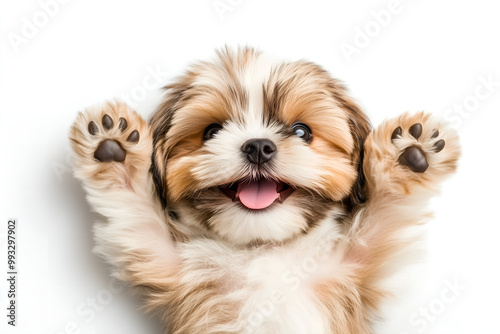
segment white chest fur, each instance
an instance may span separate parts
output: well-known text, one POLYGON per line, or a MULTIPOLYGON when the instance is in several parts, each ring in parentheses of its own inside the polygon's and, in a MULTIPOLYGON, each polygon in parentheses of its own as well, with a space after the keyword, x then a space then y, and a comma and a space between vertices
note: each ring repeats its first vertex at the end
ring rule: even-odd
POLYGON ((196 279, 202 284, 202 279, 222 281, 224 300, 235 305, 234 312, 239 314, 231 327, 242 333, 313 333, 318 334, 327 333, 327 314, 323 311, 314 289, 321 281, 340 273, 340 261, 335 257, 337 240, 341 237, 340 229, 332 213, 306 235, 284 245, 241 250, 236 250, 213 240, 198 240, 182 246, 182 256, 187 265, 186 280, 196 279))

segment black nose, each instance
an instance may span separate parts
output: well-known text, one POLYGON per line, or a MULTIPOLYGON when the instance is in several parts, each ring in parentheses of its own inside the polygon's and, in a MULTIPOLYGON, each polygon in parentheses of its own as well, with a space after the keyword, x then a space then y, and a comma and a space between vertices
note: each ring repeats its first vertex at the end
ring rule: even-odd
POLYGON ((255 138, 247 141, 243 144, 241 148, 242 152, 246 154, 247 158, 251 163, 259 165, 269 161, 274 155, 276 151, 276 146, 271 140, 265 139, 255 139, 255 138))

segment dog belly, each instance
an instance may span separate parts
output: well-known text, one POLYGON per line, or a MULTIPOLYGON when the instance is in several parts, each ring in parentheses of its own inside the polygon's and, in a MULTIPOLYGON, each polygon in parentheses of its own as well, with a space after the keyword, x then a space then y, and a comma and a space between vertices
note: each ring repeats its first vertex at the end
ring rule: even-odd
MULTIPOLYGON (((324 278, 334 275, 338 268, 338 264, 331 252, 336 240, 341 234, 331 222, 322 226, 318 226, 315 231, 286 246, 251 250, 233 250, 212 240, 195 241, 185 245, 183 250, 184 258, 190 269, 189 276, 201 278, 206 277, 208 283, 217 280, 220 284, 219 291, 213 294, 213 300, 208 307, 219 308, 222 302, 232 313, 230 324, 216 324, 221 329, 226 327, 228 333, 258 333, 316 334, 329 333, 328 313, 325 307, 318 300, 315 288, 324 278)), ((217 311, 213 316, 218 316, 217 311)))
POLYGON ((298 263, 291 269, 284 265, 285 261, 274 259, 267 262, 260 259, 251 264, 248 279, 249 284, 247 293, 249 297, 241 309, 240 313, 243 320, 244 333, 316 333, 320 334, 326 333, 327 323, 325 317, 320 311, 319 305, 315 301, 314 285, 315 277, 305 275, 301 272, 293 270, 298 268, 298 263))

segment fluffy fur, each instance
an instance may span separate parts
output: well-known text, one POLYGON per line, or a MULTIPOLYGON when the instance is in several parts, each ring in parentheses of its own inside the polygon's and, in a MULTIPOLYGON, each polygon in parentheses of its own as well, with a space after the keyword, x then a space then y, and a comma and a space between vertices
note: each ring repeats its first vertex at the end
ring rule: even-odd
POLYGON ((221 50, 213 62, 198 62, 166 89, 165 100, 147 123, 126 105, 116 102, 90 108, 80 114, 71 130, 70 139, 76 156, 75 173, 83 182, 92 208, 106 218, 95 226, 96 250, 114 266, 116 276, 132 285, 144 296, 146 309, 157 314, 165 321, 166 333, 306 333, 367 334, 382 300, 389 295, 380 284, 394 269, 399 254, 416 240, 403 232, 430 218, 424 206, 441 180, 455 170, 460 151, 456 133, 426 113, 406 114, 385 122, 373 131, 366 115, 348 95, 345 88, 317 65, 306 61, 286 62, 273 60, 251 48, 221 50), (265 209, 251 210, 222 190, 262 178, 275 180, 289 191, 282 202, 277 201, 265 209), (242 145, 251 138, 267 138, 277 146, 272 161, 261 165, 251 164, 242 152, 242 145), (99 162, 93 155, 104 140, 113 140, 127 153, 124 161, 99 162), (401 162, 400 155, 411 145, 419 148, 430 166, 419 174, 401 162), (292 130, 297 122, 306 124, 312 130, 312 140, 306 142, 292 130), (222 128, 211 137, 204 139, 205 128, 214 123, 222 128), (416 137, 409 129, 417 123, 422 125, 422 133, 416 137), (135 129, 141 134, 138 143, 127 140, 135 129), (445 139, 445 149, 436 150, 436 140, 445 139), (112 127, 102 120, 106 114, 114 121, 112 127), (399 126, 401 135, 392 135, 399 126), (90 131, 90 122, 98 126, 90 131), (120 118, 128 122, 123 128, 120 118))

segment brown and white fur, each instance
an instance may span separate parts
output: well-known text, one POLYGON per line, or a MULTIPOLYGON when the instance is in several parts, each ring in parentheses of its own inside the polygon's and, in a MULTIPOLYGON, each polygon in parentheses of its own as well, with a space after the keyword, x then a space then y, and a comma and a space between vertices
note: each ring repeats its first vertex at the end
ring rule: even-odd
POLYGON ((360 334, 372 333, 371 325, 384 298, 390 295, 380 284, 394 269, 405 249, 416 240, 405 231, 428 220, 426 201, 435 193, 441 180, 454 171, 460 153, 456 133, 426 113, 403 114, 372 129, 367 117, 349 96, 343 86, 317 65, 305 61, 287 62, 274 60, 250 48, 226 49, 218 52, 215 61, 197 63, 167 88, 164 101, 147 123, 125 104, 115 102, 92 107, 79 114, 71 130, 70 138, 76 156, 75 175, 82 180, 91 207, 104 217, 104 221, 95 225, 96 250, 113 265, 115 275, 133 286, 144 296, 146 309, 157 314, 165 321, 166 333, 213 333, 360 334), (234 192, 240 183, 261 178, 271 179, 288 189, 287 194, 265 209, 250 209, 223 190, 231 186, 234 192), (271 160, 261 164, 250 163, 242 148, 243 143, 255 137, 272 141, 276 147, 271 160), (404 158, 407 148, 418 149, 428 165, 426 170, 415 171, 404 158), (97 153, 105 140, 126 157, 103 159, 97 153), (293 131, 296 122, 307 124, 313 137, 306 141, 293 131), (206 127, 219 123, 218 131, 206 138, 206 127))

